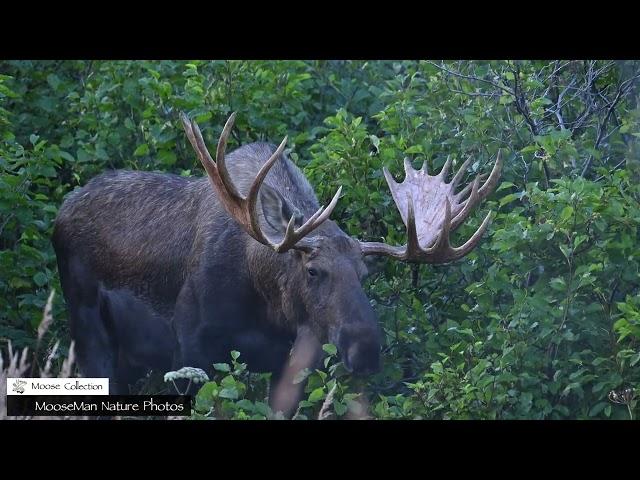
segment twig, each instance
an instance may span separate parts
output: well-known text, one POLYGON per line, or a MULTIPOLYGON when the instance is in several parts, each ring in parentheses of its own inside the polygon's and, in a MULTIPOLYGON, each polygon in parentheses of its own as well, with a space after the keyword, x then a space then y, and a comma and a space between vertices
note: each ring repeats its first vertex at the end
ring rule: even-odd
POLYGON ((512 91, 505 87, 489 80, 484 79, 479 77, 469 75, 465 75, 461 73, 450 70, 431 61, 426 61, 431 65, 451 75, 469 80, 480 81, 491 85, 511 95, 515 94, 512 91))
POLYGON ((330 406, 333 402, 334 395, 337 387, 337 382, 335 382, 333 387, 329 392, 322 406, 318 416, 318 420, 325 420, 333 414, 329 410, 330 406))
MULTIPOLYGON (((602 140, 603 140, 606 125, 613 111, 619 102, 629 91, 635 79, 640 78, 640 72, 622 83, 621 83, 614 98, 609 107, 605 116, 598 126, 598 132, 595 144, 594 145, 594 150, 598 149, 602 140)), ((585 176, 590 167, 594 157, 590 154, 582 169, 581 177, 585 176)))
MULTIPOLYGON (((626 163, 627 159, 625 158, 613 167, 609 172, 609 174, 611 174, 616 171, 619 167, 626 163)), ((605 178, 607 176, 605 175, 601 175, 595 179, 595 182, 597 182, 605 178)))

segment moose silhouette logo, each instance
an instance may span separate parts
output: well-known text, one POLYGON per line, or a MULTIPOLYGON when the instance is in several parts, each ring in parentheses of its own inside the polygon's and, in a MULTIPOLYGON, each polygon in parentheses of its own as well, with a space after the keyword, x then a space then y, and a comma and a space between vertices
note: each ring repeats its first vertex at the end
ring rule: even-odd
POLYGON ((24 387, 27 383, 27 381, 19 379, 16 379, 12 386, 12 390, 17 393, 22 394, 26 391, 24 387))

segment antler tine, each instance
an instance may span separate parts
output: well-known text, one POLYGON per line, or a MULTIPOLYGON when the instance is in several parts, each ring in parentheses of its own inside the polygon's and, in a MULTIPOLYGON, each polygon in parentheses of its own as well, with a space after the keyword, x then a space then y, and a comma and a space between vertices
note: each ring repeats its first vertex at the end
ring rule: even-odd
POLYGON ((407 177, 415 171, 411 163, 411 160, 407 157, 405 157, 403 162, 404 164, 405 173, 407 177))
MULTIPOLYGON (((280 243, 275 244, 267 239, 276 252, 283 252, 296 247, 297 243, 327 220, 333 211, 336 205, 342 190, 342 186, 340 186, 326 209, 323 205, 299 228, 295 230, 295 215, 293 215, 289 221, 283 238, 280 243)), ((270 169, 283 152, 287 142, 287 137, 285 137, 277 149, 259 171, 251 187, 248 197, 248 209, 250 213, 250 220, 254 229, 260 232, 263 237, 258 221, 256 210, 258 192, 263 181, 270 169)), ((303 245, 299 246, 304 249, 303 245)))
POLYGON ((488 226, 492 217, 493 211, 489 211, 481 225, 471 237, 463 245, 459 247, 455 247, 451 248, 451 256, 449 260, 450 261, 456 260, 466 255, 474 249, 480 241, 488 226))
POLYGON ((449 199, 445 199, 445 214, 439 235, 434 245, 425 251, 425 254, 432 259, 437 261, 442 260, 446 261, 447 255, 452 248, 450 244, 451 214, 451 207, 449 199))
POLYGON ((262 166, 253 181, 246 197, 242 196, 235 186, 226 167, 225 156, 227 142, 236 116, 235 112, 230 116, 225 125, 219 139, 216 152, 216 162, 211 158, 199 128, 195 121, 189 120, 185 113, 181 113, 180 117, 187 136, 205 169, 221 202, 231 217, 253 238, 259 242, 272 248, 277 252, 283 252, 292 248, 307 249, 313 242, 303 242, 305 236, 329 218, 337 203, 342 187, 339 188, 327 208, 322 207, 309 218, 299 229, 295 229, 295 214, 290 220, 287 226, 284 237, 278 244, 262 233, 257 212, 257 204, 260 189, 268 173, 277 160, 281 157, 287 142, 287 137, 284 138, 278 148, 262 166))
POLYGON ((500 176, 502 164, 501 152, 499 148, 497 155, 496 161, 487 181, 479 190, 478 193, 481 200, 488 196, 493 191, 496 186, 500 176))
POLYGON ((416 227, 415 216, 415 212, 414 208, 413 199, 410 195, 407 195, 408 204, 407 221, 407 225, 406 227, 408 239, 407 244, 407 256, 410 258, 417 255, 421 252, 421 248, 419 244, 418 236, 416 227))
MULTIPOLYGON (((487 180, 483 186, 479 190, 480 200, 484 199, 492 192, 496 185, 499 178, 503 163, 500 150, 499 149, 497 156, 496 161, 492 170, 489 174, 485 173, 478 176, 480 182, 487 180)), ((452 184, 454 189, 462 178, 464 171, 468 167, 468 163, 472 160, 470 156, 458 171, 452 181, 452 184)), ((455 195, 457 201, 465 197, 465 195, 472 189, 472 184, 469 184, 455 195)))
POLYGON ((233 127, 236 116, 236 112, 233 112, 228 119, 219 138, 219 139, 216 151, 216 164, 222 181, 225 187, 232 197, 238 199, 242 198, 231 179, 228 171, 226 167, 225 152, 229 136, 233 127))
POLYGON ((324 211, 314 222, 314 228, 315 228, 328 219, 337 204, 342 190, 342 186, 339 187, 331 201, 327 207, 324 211))
POLYGON ((293 215, 289 222, 282 242, 277 246, 276 251, 284 251, 290 248, 298 242, 328 219, 337 204, 342 190, 342 186, 340 186, 329 204, 326 208, 322 205, 299 229, 294 229, 294 222, 295 218, 293 215))
POLYGON ((386 166, 384 166, 383 169, 383 173, 388 184, 391 187, 398 184, 395 180, 390 172, 386 166))
MULTIPOLYGON (((471 183, 466 186, 459 192, 455 195, 456 201, 460 201, 460 199, 464 198, 468 192, 472 189, 473 185, 473 183, 471 183)), ((481 182, 485 181, 489 176, 489 173, 479 175, 477 178, 481 182)))
MULTIPOLYGON (((295 214, 291 216, 289 221, 282 241, 275 248, 276 252, 284 251, 289 248, 289 245, 292 245, 296 243, 295 237, 296 239, 295 218, 295 214)), ((317 212, 313 215, 316 216, 317 212)))
POLYGON ((451 183, 453 189, 455 189, 458 184, 463 177, 472 159, 472 156, 469 156, 458 170, 454 176, 451 183))
POLYGON ((208 153, 206 146, 204 152, 202 151, 194 132, 193 122, 188 118, 184 112, 181 112, 180 117, 187 137, 207 172, 214 172, 218 177, 215 163, 208 153))
POLYGON ((448 174, 451 164, 451 156, 449 155, 448 154, 447 159, 438 176, 444 180, 448 174))
POLYGON ((187 135, 187 137, 194 148, 194 149, 198 150, 196 148, 195 138, 194 138, 192 129, 191 122, 187 116, 184 112, 180 112, 179 116, 183 125, 183 127, 187 135))
POLYGON ((205 143, 200 129, 196 122, 192 120, 191 123, 192 132, 194 136, 198 151, 204 159, 206 163, 214 165, 218 168, 218 164, 212 158, 209 153, 205 143))
POLYGON ((480 180, 477 176, 473 181, 472 186, 471 193, 468 199, 464 202, 464 206, 460 212, 454 217, 452 224, 452 229, 456 229, 468 216, 472 210, 480 200, 478 193, 478 189, 480 180))
MULTIPOLYGON (((218 146, 219 150, 221 141, 223 141, 223 148, 222 155, 217 155, 217 162, 213 160, 209 153, 205 143, 200 129, 195 121, 186 119, 186 117, 183 113, 182 120, 188 137, 198 155, 200 160, 212 181, 221 183, 221 186, 225 189, 227 196, 236 203, 241 202, 243 198, 238 192, 235 186, 229 176, 224 161, 224 149, 226 146, 226 139, 228 136, 228 131, 223 130, 218 146), (185 123, 185 119, 188 124, 185 123)), ((224 125, 226 130, 228 125, 224 125)), ((230 118, 231 121, 234 115, 230 118)))
POLYGON ((288 138, 286 135, 276 150, 265 163, 261 168, 255 178, 251 186, 249 191, 248 198, 257 196, 257 194, 266 176, 272 167, 285 149, 288 138))
POLYGON ((246 199, 247 201, 247 208, 252 229, 264 237, 260 228, 256 206, 257 206, 258 194, 263 182, 271 168, 280 157, 286 145, 288 138, 286 135, 276 150, 264 164, 260 169, 250 188, 246 199))

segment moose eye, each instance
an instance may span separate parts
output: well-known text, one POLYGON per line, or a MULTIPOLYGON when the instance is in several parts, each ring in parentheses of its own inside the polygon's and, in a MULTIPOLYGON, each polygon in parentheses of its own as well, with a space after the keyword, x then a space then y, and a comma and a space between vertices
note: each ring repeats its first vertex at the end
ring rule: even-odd
POLYGON ((314 277, 318 275, 318 271, 314 268, 308 268, 307 271, 309 275, 309 276, 314 277))

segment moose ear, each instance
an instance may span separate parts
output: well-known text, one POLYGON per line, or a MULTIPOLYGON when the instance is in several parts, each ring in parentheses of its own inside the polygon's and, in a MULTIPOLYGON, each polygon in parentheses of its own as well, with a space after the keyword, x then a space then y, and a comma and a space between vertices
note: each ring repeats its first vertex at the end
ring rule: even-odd
POLYGON ((302 226, 302 215, 296 208, 295 211, 279 192, 266 184, 263 184, 260 189, 260 197, 263 215, 268 225, 283 235, 292 216, 295 212, 295 223, 296 227, 302 226))

